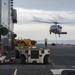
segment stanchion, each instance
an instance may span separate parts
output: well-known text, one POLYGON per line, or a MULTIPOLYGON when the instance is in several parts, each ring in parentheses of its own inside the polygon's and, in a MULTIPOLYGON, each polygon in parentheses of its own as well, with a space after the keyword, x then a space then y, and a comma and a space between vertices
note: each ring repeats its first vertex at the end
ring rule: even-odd
POLYGON ((47 47, 47 38, 44 39, 45 43, 45 47, 47 47))
POLYGON ((2 44, 0 44, 0 58, 2 55, 2 44))

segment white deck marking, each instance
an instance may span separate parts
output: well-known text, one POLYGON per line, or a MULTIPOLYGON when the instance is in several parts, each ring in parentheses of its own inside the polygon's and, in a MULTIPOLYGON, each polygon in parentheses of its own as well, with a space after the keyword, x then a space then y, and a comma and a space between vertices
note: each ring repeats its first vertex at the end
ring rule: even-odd
POLYGON ((53 62, 51 63, 54 65, 55 65, 53 62))
POLYGON ((13 75, 17 75, 17 70, 16 68, 13 75))
POLYGON ((3 60, 7 57, 5 56, 1 56, 0 59, 1 62, 3 60))
POLYGON ((56 75, 61 75, 61 72, 64 70, 75 70, 75 69, 50 69, 50 72, 51 70, 53 74, 56 75))
POLYGON ((50 69, 54 75, 61 74, 61 72, 65 69, 50 69))

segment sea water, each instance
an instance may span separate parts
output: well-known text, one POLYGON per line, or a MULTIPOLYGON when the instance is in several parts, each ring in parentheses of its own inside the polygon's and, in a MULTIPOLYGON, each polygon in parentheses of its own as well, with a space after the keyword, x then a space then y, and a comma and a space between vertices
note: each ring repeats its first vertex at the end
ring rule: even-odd
MULTIPOLYGON (((56 40, 58 41, 54 40, 48 40, 48 44, 56 43, 59 44, 71 44, 75 45, 75 40, 56 40)), ((44 40, 37 40, 37 44, 44 44, 44 40)))

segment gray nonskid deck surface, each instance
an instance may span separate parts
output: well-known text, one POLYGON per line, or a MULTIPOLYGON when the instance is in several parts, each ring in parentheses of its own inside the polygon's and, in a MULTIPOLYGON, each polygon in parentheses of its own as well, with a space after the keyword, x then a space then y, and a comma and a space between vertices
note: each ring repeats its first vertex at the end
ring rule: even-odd
MULTIPOLYGON (((26 64, 22 65, 20 61, 20 59, 16 59, 16 60, 15 64, 12 64, 0 65, 0 75, 13 75, 15 71, 16 70, 17 70, 16 74, 17 73, 16 75, 53 75, 54 74, 52 70, 56 70, 67 69, 75 69, 75 46, 67 45, 54 46, 48 45, 48 48, 50 48, 50 53, 51 51, 50 57, 51 63, 48 65, 34 64, 36 65, 32 64, 26 64)), ((7 54, 7 59, 11 57, 11 56, 15 56, 15 51, 12 51, 7 54)), ((37 46, 44 47, 44 44, 41 44, 37 46)))
MULTIPOLYGON (((15 71, 16 70, 17 70, 16 75, 53 75, 53 72, 50 70, 57 69, 57 67, 53 66, 55 67, 48 65, 3 65, 1 66, 0 67, 0 75, 14 75, 15 71)), ((67 69, 67 67, 65 66, 63 67, 61 67, 67 69)), ((59 65, 58 70, 60 67, 59 65)))
POLYGON ((16 69, 0 69, 0 75, 13 75, 15 70, 16 69))

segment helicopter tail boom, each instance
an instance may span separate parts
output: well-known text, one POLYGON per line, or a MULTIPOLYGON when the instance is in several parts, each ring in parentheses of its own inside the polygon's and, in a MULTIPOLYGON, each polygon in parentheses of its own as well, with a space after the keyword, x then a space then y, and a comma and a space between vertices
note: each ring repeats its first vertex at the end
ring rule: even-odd
POLYGON ((67 34, 67 32, 62 32, 59 34, 67 34))

